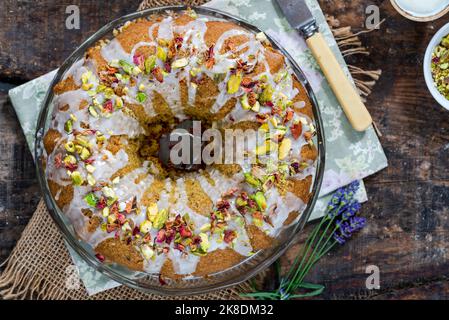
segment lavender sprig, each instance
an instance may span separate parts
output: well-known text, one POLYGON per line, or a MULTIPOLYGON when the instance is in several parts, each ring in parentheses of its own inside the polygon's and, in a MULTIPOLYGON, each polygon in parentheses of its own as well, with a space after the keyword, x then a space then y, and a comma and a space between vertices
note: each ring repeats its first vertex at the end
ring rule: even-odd
POLYGON ((367 219, 355 216, 361 207, 360 203, 355 199, 355 195, 359 187, 359 182, 355 181, 347 186, 338 189, 333 195, 327 206, 326 213, 319 223, 312 231, 305 243, 301 254, 296 257, 291 267, 285 276, 280 278, 280 283, 277 289, 271 292, 255 292, 242 295, 244 296, 265 299, 285 300, 289 299, 309 297, 321 294, 324 289, 322 285, 306 283, 304 279, 313 266, 337 244, 343 244, 352 237, 353 234, 363 228, 367 219), (298 289, 309 290, 305 293, 297 293, 298 289))

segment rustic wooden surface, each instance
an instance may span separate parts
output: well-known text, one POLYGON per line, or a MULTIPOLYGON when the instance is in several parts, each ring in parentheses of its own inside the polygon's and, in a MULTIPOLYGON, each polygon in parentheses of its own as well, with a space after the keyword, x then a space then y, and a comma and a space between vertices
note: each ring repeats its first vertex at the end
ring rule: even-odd
MULTIPOLYGON (((449 20, 449 15, 431 23, 417 23, 406 20, 394 11, 389 1, 370 0, 344 1, 320 0, 323 11, 339 18, 342 25, 350 25, 356 30, 362 30, 365 19, 365 6, 375 3, 380 7, 381 18, 387 19, 380 30, 360 36, 371 52, 370 56, 348 58, 349 62, 370 69, 382 68, 383 75, 366 103, 383 135, 381 141, 389 160, 389 168, 365 180, 370 200, 362 209, 368 220, 368 226, 357 237, 322 260, 308 280, 327 285, 321 298, 434 299, 449 298, 449 219, 449 112, 444 111, 432 98, 426 89, 422 72, 422 62, 426 45, 437 29, 449 20), (380 290, 365 289, 366 267, 373 264, 380 268, 380 290)), ((0 245, 0 262, 7 257, 31 215, 40 197, 31 156, 6 93, 9 88, 39 76, 57 67, 81 41, 107 22, 135 9, 140 1, 84 1, 80 4, 81 14, 81 30, 64 29, 65 7, 75 1, 41 1, 37 2, 4 0, 0 12, 0 245)), ((283 259, 283 265, 287 265, 298 248, 292 248, 283 259)))

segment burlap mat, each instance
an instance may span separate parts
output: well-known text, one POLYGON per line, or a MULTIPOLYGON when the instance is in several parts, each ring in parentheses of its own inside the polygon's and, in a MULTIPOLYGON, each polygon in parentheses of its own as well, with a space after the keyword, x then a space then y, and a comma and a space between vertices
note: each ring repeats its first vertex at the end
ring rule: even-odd
MULTIPOLYGON (((149 299, 153 300, 166 299, 241 299, 239 293, 250 290, 249 284, 245 283, 236 287, 207 294, 194 296, 170 297, 143 293, 137 290, 122 286, 104 291, 93 296, 88 296, 86 290, 82 285, 77 289, 70 289, 66 287, 67 276, 66 272, 67 267, 73 264, 61 235, 47 210, 43 200, 41 200, 29 223, 7 261, 2 264, 6 267, 0 277, 0 297, 4 299, 104 299, 149 299)), ((357 33, 353 34, 350 27, 340 27, 338 20, 332 17, 326 17, 329 23, 344 56, 359 54, 366 55, 370 53, 363 47, 357 33)), ((367 96, 381 74, 380 70, 369 71, 353 66, 349 66, 358 88, 363 96, 367 96)), ((169 0, 145 0, 139 5, 139 10, 152 7, 177 4, 200 5, 208 1, 202 0, 183 1, 169 0)))

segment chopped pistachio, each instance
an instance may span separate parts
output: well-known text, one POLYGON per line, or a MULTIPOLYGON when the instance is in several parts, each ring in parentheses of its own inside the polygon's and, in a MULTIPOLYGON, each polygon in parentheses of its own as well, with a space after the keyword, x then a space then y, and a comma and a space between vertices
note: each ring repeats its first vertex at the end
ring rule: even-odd
POLYGON ((118 184, 120 180, 120 177, 118 176, 116 177, 112 180, 113 185, 114 184, 118 184))
POLYGON ((147 216, 149 220, 153 222, 155 218, 156 217, 158 212, 158 208, 157 203, 152 203, 147 209, 147 216))
POLYGON ((109 66, 116 68, 120 67, 119 60, 117 59, 112 59, 110 63, 109 62, 109 66))
POLYGON ((107 218, 108 223, 112 224, 115 223, 116 219, 117 219, 115 215, 114 214, 110 214, 107 218))
POLYGON ((80 173, 81 172, 75 171, 73 172, 72 172, 70 176, 71 176, 73 184, 77 186, 78 186, 82 185, 84 181, 80 173))
POLYGON ((182 68, 188 65, 189 61, 187 58, 182 58, 174 61, 171 65, 171 66, 173 69, 182 68))
POLYGON ((124 60, 119 60, 119 64, 126 73, 131 74, 133 71, 134 66, 128 62, 124 60))
POLYGON ((167 54, 165 50, 161 47, 157 47, 157 51, 156 53, 157 59, 158 57, 161 61, 165 62, 167 59, 167 54))
POLYGON ((275 75, 274 80, 277 84, 278 83, 288 75, 288 72, 286 70, 282 70, 280 71, 275 75))
POLYGON ((256 155, 265 155, 269 152, 273 151, 277 149, 277 144, 269 140, 267 140, 264 144, 256 146, 256 152, 255 150, 256 155))
POLYGON ((140 83, 138 87, 139 91, 144 91, 145 90, 145 86, 142 82, 141 85, 140 83))
POLYGON ((108 88, 105 89, 104 94, 105 98, 108 99, 112 98, 113 94, 114 96, 114 91, 113 89, 108 87, 108 88))
POLYGON ((267 206, 266 199, 263 192, 259 191, 260 192, 255 192, 257 193, 251 196, 251 197, 257 204, 260 210, 265 210, 267 206))
POLYGON ((68 155, 64 158, 63 162, 68 165, 69 164, 76 164, 77 162, 76 158, 72 155, 68 155))
POLYGON ((106 88, 106 86, 102 84, 98 85, 96 89, 97 93, 103 92, 106 88))
POLYGON ((88 173, 90 174, 87 174, 87 181, 90 186, 94 186, 96 182, 96 181, 92 174, 88 173))
POLYGON ((136 76, 142 72, 142 71, 138 66, 134 66, 136 67, 133 67, 132 72, 132 74, 136 76))
POLYGON ((152 225, 151 221, 147 220, 144 220, 140 225, 140 227, 139 228, 142 233, 147 233, 151 230, 152 226, 152 225))
POLYGON ((67 152, 74 153, 75 151, 75 146, 73 142, 71 141, 70 141, 66 143, 65 144, 64 146, 67 152))
POLYGON ((65 122, 64 127, 65 132, 69 134, 72 133, 73 127, 73 120, 71 119, 69 119, 65 122))
POLYGON ((209 240, 207 234, 204 233, 200 233, 199 236, 201 240, 200 247, 203 252, 207 252, 210 246, 209 240))
POLYGON ((251 110, 255 112, 259 112, 260 110, 260 104, 257 100, 255 103, 251 108, 251 110))
POLYGON ((100 116, 99 115, 95 109, 95 107, 94 106, 90 106, 89 105, 88 110, 90 114, 91 115, 96 118, 100 116))
POLYGON ((106 197, 111 198, 115 198, 116 195, 115 194, 114 190, 111 188, 106 186, 102 188, 102 191, 106 197))
POLYGON ((163 209, 159 211, 154 219, 153 224, 156 229, 161 229, 168 218, 168 211, 165 209, 163 209))
POLYGON ((238 73, 231 75, 227 83, 227 91, 229 94, 233 94, 237 92, 239 90, 240 84, 242 80, 242 76, 241 73, 238 73))
POLYGON ((251 106, 249 105, 248 98, 247 94, 245 94, 240 98, 240 102, 241 104, 243 109, 247 110, 251 109, 251 106))
POLYGON ((86 169, 89 173, 93 173, 96 169, 93 165, 89 164, 88 163, 85 167, 86 169))
POLYGON ((108 217, 110 212, 110 211, 109 207, 105 207, 104 209, 103 207, 102 213, 103 217, 108 217))
POLYGON ((261 183, 258 179, 254 177, 251 173, 247 172, 245 174, 244 172, 245 181, 252 186, 258 188, 256 187, 260 187, 261 183))
POLYGON ((132 230, 132 229, 128 221, 126 221, 122 226, 122 231, 124 231, 124 232, 132 230))
POLYGON ((145 72, 148 74, 153 70, 156 65, 156 56, 152 55, 145 59, 144 65, 145 67, 145 72))
POLYGON ((200 231, 202 232, 206 232, 210 230, 211 228, 211 224, 209 223, 207 223, 205 224, 200 227, 200 231))
POLYGON ((262 92, 259 97, 259 101, 262 103, 268 102, 272 100, 273 96, 273 88, 270 84, 266 84, 262 92))
POLYGON ((91 78, 92 72, 90 71, 86 71, 88 72, 84 72, 81 76, 82 84, 84 84, 88 83, 90 76, 91 78))
POLYGON ((136 96, 136 100, 140 103, 142 103, 146 101, 147 97, 147 95, 143 92, 139 92, 136 96))
POLYGON ((120 97, 116 97, 115 102, 116 107, 118 108, 122 108, 123 106, 123 99, 120 97))
POLYGON ((106 137, 102 134, 98 134, 96 137, 96 141, 98 142, 102 142, 106 140, 106 137))
POLYGON ((75 143, 81 146, 86 147, 90 147, 90 144, 88 140, 83 137, 79 136, 77 136, 75 140, 75 143))
POLYGON ((89 206, 94 207, 97 205, 98 200, 94 193, 90 193, 86 195, 84 199, 89 206))
POLYGON ((81 87, 84 91, 86 91, 90 90, 93 86, 93 85, 92 83, 88 84, 90 83, 83 83, 81 87))
POLYGON ((154 256, 154 252, 151 248, 151 247, 145 244, 143 245, 142 245, 140 249, 143 257, 147 260, 149 260, 154 256))
POLYGON ((80 154, 80 158, 83 160, 85 160, 89 158, 91 154, 89 150, 90 149, 88 149, 84 147, 83 149, 82 147, 82 150, 80 154))
POLYGON ((267 123, 263 123, 259 128, 259 130, 267 132, 269 131, 269 124, 267 123))
POLYGON ((290 151, 292 144, 291 140, 287 138, 284 138, 280 144, 279 147, 278 158, 281 160, 285 159, 288 155, 290 151))
POLYGON ((190 70, 190 74, 193 78, 194 77, 200 73, 201 71, 201 69, 196 67, 195 67, 190 70))
POLYGON ((242 198, 238 197, 235 201, 236 201, 236 205, 239 207, 243 207, 247 205, 248 204, 247 201, 242 198))

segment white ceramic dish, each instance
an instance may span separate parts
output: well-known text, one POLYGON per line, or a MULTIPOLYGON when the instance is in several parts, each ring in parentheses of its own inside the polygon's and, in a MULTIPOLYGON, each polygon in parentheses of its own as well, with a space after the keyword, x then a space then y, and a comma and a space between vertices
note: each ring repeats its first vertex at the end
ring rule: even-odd
POLYGON ((439 92, 434 84, 433 78, 431 72, 431 65, 432 53, 435 47, 440 43, 441 39, 449 33, 449 23, 447 23, 434 35, 427 47, 424 58, 423 65, 425 82, 430 92, 436 101, 443 107, 447 110, 449 110, 449 100, 447 99, 439 92))
POLYGON ((408 19, 419 22, 426 22, 435 20, 441 17, 446 14, 449 10, 449 0, 390 0, 392 5, 400 14, 408 19))

